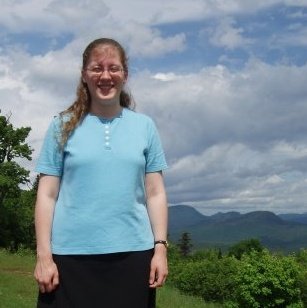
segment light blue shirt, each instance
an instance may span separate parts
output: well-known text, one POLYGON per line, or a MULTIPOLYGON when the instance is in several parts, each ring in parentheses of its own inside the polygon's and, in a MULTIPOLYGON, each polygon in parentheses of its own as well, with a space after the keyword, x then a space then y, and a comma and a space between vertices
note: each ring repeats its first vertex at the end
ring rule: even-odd
POLYGON ((56 117, 52 122, 47 132, 36 168, 36 172, 61 177, 60 188, 53 219, 51 245, 53 254, 98 254, 118 252, 146 250, 153 247, 153 235, 146 207, 145 178, 145 173, 161 171, 167 168, 164 154, 154 122, 147 116, 124 108, 118 116, 110 120, 104 119, 91 114, 87 115, 69 138, 63 150, 59 149, 58 141, 60 132, 60 118, 56 117))

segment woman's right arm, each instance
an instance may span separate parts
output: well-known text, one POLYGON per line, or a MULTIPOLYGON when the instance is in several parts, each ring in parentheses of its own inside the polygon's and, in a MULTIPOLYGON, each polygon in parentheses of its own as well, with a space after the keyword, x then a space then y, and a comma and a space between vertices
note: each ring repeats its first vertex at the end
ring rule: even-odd
POLYGON ((39 288, 42 293, 53 291, 59 283, 59 276, 56 264, 53 261, 51 249, 51 230, 53 218, 55 203, 57 199, 59 191, 60 178, 56 176, 45 175, 41 174, 38 187, 37 198, 35 208, 35 225, 37 249, 37 261, 34 273, 35 278, 38 282, 39 288))

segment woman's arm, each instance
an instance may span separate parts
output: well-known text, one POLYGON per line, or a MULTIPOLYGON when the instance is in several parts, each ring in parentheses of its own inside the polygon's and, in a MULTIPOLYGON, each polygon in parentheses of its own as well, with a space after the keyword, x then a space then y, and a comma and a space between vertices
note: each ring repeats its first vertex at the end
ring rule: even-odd
MULTIPOLYGON (((167 240, 167 226, 168 218, 167 199, 163 179, 162 172, 154 172, 152 173, 147 173, 146 175, 145 182, 147 198, 147 209, 151 224, 154 236, 155 241, 160 240, 167 240)), ((168 273, 167 260, 167 248, 162 244, 156 244, 154 250, 154 255, 151 262, 151 267, 149 283, 151 288, 159 287, 163 285, 166 279, 168 273)))
POLYGON ((52 258, 51 245, 51 230, 53 218, 55 203, 57 199, 59 190, 59 185, 60 181, 59 177, 46 175, 42 175, 40 176, 35 209, 35 224, 37 248, 37 261, 34 273, 34 275, 37 281, 41 292, 50 292, 55 289, 59 282, 59 279, 57 267, 52 258))

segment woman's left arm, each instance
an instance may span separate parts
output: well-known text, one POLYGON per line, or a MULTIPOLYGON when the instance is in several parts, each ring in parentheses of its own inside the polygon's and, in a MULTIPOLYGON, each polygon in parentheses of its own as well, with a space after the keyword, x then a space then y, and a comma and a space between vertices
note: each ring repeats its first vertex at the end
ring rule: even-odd
MULTIPOLYGON (((153 232, 155 241, 161 240, 166 241, 167 237, 167 231, 168 213, 166 192, 165 190, 162 172, 154 172, 146 174, 145 182, 147 199, 147 209, 153 232)), ((150 287, 153 288, 159 287, 163 285, 166 279, 168 273, 167 258, 167 248, 162 244, 156 244, 154 248, 154 254, 151 262, 151 266, 149 282, 150 287)))

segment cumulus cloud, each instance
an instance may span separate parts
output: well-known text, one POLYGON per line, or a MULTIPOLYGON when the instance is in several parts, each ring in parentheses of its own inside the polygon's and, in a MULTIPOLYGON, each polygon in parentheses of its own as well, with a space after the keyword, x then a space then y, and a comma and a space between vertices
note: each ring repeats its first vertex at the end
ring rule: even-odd
POLYGON ((285 210, 304 211, 305 186, 307 181, 306 168, 300 169, 301 162, 307 163, 306 144, 303 156, 299 158, 294 144, 277 144, 270 149, 263 151, 256 150, 242 144, 232 144, 222 143, 208 148, 199 155, 186 156, 175 163, 169 172, 168 176, 170 196, 175 203, 195 204, 203 212, 227 211, 234 209, 239 211, 264 210, 272 210, 275 206, 275 211, 285 210), (282 150, 284 146, 292 148, 293 152, 287 153, 282 150), (293 197, 295 192, 299 197, 293 197))
POLYGON ((208 33, 209 37, 209 41, 212 45, 229 49, 241 48, 249 45, 252 41, 251 39, 244 37, 244 29, 241 27, 236 27, 235 19, 227 17, 220 22, 218 26, 207 30, 207 29, 203 30, 201 35, 207 33, 208 33))
POLYGON ((173 72, 165 74, 161 73, 151 76, 149 72, 137 75, 131 83, 140 110, 152 115, 161 131, 162 136, 171 169, 165 173, 171 203, 184 203, 197 205, 199 209, 208 210, 211 204, 224 211, 241 205, 240 211, 247 209, 269 209, 278 203, 278 209, 295 207, 302 210, 304 206, 303 196, 306 196, 304 185, 307 178, 305 165, 307 161, 307 142, 305 134, 307 127, 305 119, 307 113, 306 98, 307 66, 300 67, 292 66, 275 66, 266 64, 258 60, 254 60, 247 64, 244 70, 237 72, 231 72, 226 67, 220 66, 202 69, 197 73, 185 75, 177 75, 173 72), (291 199, 294 190, 300 197, 291 199))
MULTIPOLYGON (((306 202, 307 162, 306 118, 307 114, 307 64, 298 66, 279 61, 270 64, 254 56, 236 70, 232 70, 226 65, 232 61, 235 50, 248 46, 252 48, 254 43, 247 35, 246 28, 239 21, 238 14, 249 14, 273 5, 293 5, 285 1, 233 1, 172 0, 167 2, 160 0, 144 4, 144 1, 134 1, 132 6, 123 5, 122 1, 60 0, 28 1, 3 1, 0 16, 0 25, 8 34, 0 33, 3 39, 0 49, 0 108, 4 114, 12 112, 11 122, 16 126, 32 126, 28 141, 35 150, 32 162, 25 165, 32 171, 47 127, 52 117, 65 108, 73 101, 80 70, 82 50, 90 40, 99 36, 111 36, 122 42, 127 49, 133 66, 136 60, 148 64, 136 68, 131 75, 129 86, 137 103, 137 110, 151 116, 157 123, 170 167, 165 174, 170 203, 184 203, 193 205, 205 213, 232 210, 246 211, 260 209, 279 211, 303 211, 306 202), (216 27, 206 28, 202 33, 214 46, 223 47, 225 55, 219 55, 223 65, 209 64, 202 59, 207 56, 201 48, 193 53, 198 46, 190 42, 198 35, 194 28, 187 29, 174 22, 201 21, 211 18, 216 27), (18 33, 38 33, 51 39, 47 50, 32 54, 9 36, 18 33), (64 33, 70 33, 70 38, 56 48, 49 47, 64 33), (169 69, 166 64, 175 60, 177 65, 169 69), (156 65, 157 61, 162 62, 163 71, 156 65), (182 61, 187 63, 188 70, 184 70, 182 61)), ((275 43, 280 46, 305 46, 306 31, 300 16, 292 14, 289 19, 292 23, 284 34, 275 34, 275 43)), ((305 1, 298 1, 302 7, 305 1)), ((197 31, 203 26, 199 23, 197 31)))
POLYGON ((155 57, 167 54, 171 52, 179 52, 185 50, 185 44, 186 38, 184 33, 180 33, 173 36, 163 37, 160 31, 156 29, 147 27, 138 23, 134 22, 129 22, 123 27, 122 40, 129 42, 129 54, 136 57, 155 57))

